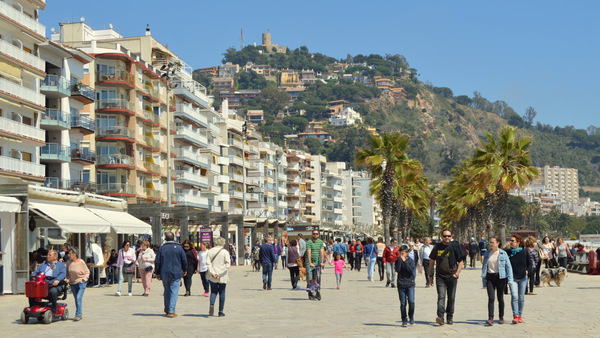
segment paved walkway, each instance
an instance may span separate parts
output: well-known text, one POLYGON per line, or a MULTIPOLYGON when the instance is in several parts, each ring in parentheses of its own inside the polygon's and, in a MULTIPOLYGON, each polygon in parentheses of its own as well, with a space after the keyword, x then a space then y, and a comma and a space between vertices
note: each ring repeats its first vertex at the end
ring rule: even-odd
MULTIPOLYGON (((20 311, 28 302, 23 295, 0 297, 0 331, 3 336, 59 336, 63 337, 96 335, 105 336, 175 336, 180 337, 213 336, 396 336, 403 333, 432 335, 515 336, 600 336, 600 277, 570 273, 562 287, 536 288, 537 296, 527 296, 523 318, 526 323, 515 325, 507 324, 488 327, 484 325, 487 314, 487 294, 481 287, 480 270, 466 269, 459 280, 454 325, 439 327, 434 324, 436 313, 436 290, 423 288, 424 276, 418 276, 418 286, 416 290, 416 325, 402 329, 397 290, 384 287, 384 282, 367 282, 365 269, 345 272, 341 290, 336 290, 333 267, 327 267, 323 274, 323 300, 311 302, 304 291, 291 290, 288 270, 274 270, 273 291, 262 291, 261 273, 251 271, 249 267, 240 266, 231 268, 231 281, 227 288, 226 317, 208 317, 209 299, 201 296, 201 283, 198 274, 194 278, 191 297, 180 297, 177 306, 178 318, 166 318, 163 313, 162 284, 154 280, 150 297, 141 297, 142 288, 140 283, 134 283, 134 296, 115 297, 116 285, 102 288, 87 288, 84 298, 83 321, 57 321, 47 326, 33 321, 26 325, 20 323, 20 311)), ((72 317, 76 311, 73 299, 70 294, 67 301, 72 317)), ((505 297, 507 318, 511 318, 510 297, 505 297)))

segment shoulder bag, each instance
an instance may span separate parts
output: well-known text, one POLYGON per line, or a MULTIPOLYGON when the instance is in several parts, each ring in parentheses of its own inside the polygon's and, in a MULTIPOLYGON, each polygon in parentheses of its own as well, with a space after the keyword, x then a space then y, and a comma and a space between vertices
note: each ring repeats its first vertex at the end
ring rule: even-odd
POLYGON ((134 262, 127 264, 129 263, 125 263, 124 252, 125 251, 121 251, 123 260, 124 261, 123 266, 123 274, 134 274, 135 272, 135 267, 134 262))

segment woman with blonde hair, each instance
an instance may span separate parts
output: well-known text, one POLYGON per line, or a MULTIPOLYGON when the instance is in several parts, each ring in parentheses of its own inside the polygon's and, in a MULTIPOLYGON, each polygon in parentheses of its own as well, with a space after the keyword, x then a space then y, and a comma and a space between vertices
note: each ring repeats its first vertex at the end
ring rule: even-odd
POLYGON ((219 305, 218 316, 221 317, 225 316, 223 310, 224 310, 226 286, 229 279, 228 270, 231 266, 230 255, 224 248, 226 241, 223 237, 214 238, 214 247, 207 252, 206 262, 211 291, 210 300, 209 316, 214 316, 214 305, 218 294, 219 296, 219 305))
POLYGON ((568 259, 569 258, 573 259, 571 252, 570 252, 568 244, 564 243, 564 241, 562 237, 558 237, 556 240, 555 252, 556 258, 557 256, 558 265, 565 268, 567 267, 568 259))
POLYGON ((82 301, 90 273, 89 269, 84 261, 80 259, 77 252, 77 248, 72 247, 72 248, 68 250, 67 277, 67 281, 71 286, 72 293, 75 299, 76 307, 76 314, 73 320, 78 321, 82 319, 82 301))
POLYGON ((144 240, 141 245, 141 250, 138 257, 137 261, 141 277, 142 283, 144 290, 143 296, 149 296, 150 291, 150 287, 154 268, 154 263, 156 255, 154 251, 150 246, 149 240, 144 240))

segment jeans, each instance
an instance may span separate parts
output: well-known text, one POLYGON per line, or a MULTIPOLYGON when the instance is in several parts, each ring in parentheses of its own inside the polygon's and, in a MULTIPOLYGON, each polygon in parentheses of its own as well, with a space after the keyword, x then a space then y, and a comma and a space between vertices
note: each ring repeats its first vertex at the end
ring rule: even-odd
POLYGON ((281 256, 282 269, 283 268, 284 270, 287 266, 287 256, 281 256))
POLYGON ((415 300, 415 290, 414 285, 413 287, 405 288, 398 287, 398 291, 401 305, 400 305, 402 320, 403 323, 406 323, 409 318, 412 322, 414 320, 415 300), (406 309, 407 301, 408 297, 408 316, 406 309))
POLYGON ((504 310, 505 306, 504 299, 504 290, 506 286, 507 282, 507 278, 500 279, 498 273, 494 274, 487 273, 486 278, 486 283, 488 298, 488 317, 493 319, 494 315, 494 304, 496 296, 498 300, 499 312, 499 316, 500 318, 504 317, 504 310))
POLYGON ((168 313, 175 313, 175 310, 178 297, 178 293, 180 286, 180 282, 181 284, 180 277, 176 279, 162 279, 164 290, 164 311, 168 313))
POLYGON ((73 298, 75 298, 75 316, 77 316, 81 317, 81 310, 82 306, 81 306, 83 299, 83 293, 85 292, 85 288, 87 285, 87 283, 79 283, 75 284, 71 284, 71 291, 73 294, 73 298))
POLYGON ((369 257, 365 259, 368 260, 368 277, 369 279, 373 279, 375 265, 376 263, 376 257, 369 257))
POLYGON ((357 271, 360 271, 361 267, 362 253, 357 252, 356 254, 355 252, 355 266, 354 266, 357 271))
POLYGON ((262 267, 263 283, 267 283, 267 287, 271 287, 272 278, 273 268, 273 264, 271 263, 262 263, 262 267))
POLYGON ((514 282, 510 285, 511 295, 511 303, 513 312, 513 316, 522 316, 523 311, 524 307, 525 298, 525 294, 527 287, 528 277, 526 276, 522 279, 515 279, 514 282))
POLYGON ((470 267, 475 268, 476 266, 476 262, 475 264, 477 255, 476 253, 474 254, 469 254, 470 262, 470 267))
POLYGON ((210 281, 210 288, 211 292, 210 297, 210 306, 214 306, 216 299, 218 293, 219 295, 219 308, 218 312, 223 313, 224 306, 225 302, 226 292, 226 283, 217 283, 210 281))
POLYGON ((288 266, 289 271, 290 273, 290 277, 292 285, 292 289, 293 287, 295 289, 299 280, 299 266, 291 267, 288 266))
POLYGON ((355 269, 354 268, 354 266, 355 260, 354 255, 353 253, 348 251, 346 255, 347 255, 347 259, 350 264, 351 270, 355 269))
POLYGON ((206 277, 206 272, 208 271, 203 271, 205 272, 200 272, 202 282, 204 290, 205 293, 209 293, 209 282, 206 277))
POLYGON ((565 267, 567 267, 568 259, 567 257, 558 257, 558 265, 561 267, 567 268, 565 267))
POLYGON ((278 265, 278 264, 280 256, 279 254, 275 254, 276 259, 274 264, 277 269, 278 265))
POLYGON ((453 277, 447 278, 436 277, 437 291, 438 296, 437 309, 437 314, 438 318, 444 318, 444 312, 447 316, 447 320, 452 320, 453 318, 455 298, 457 283, 457 278, 453 277), (448 298, 446 304, 446 293, 448 298))
POLYGON ((341 273, 335 273, 337 286, 339 287, 341 285, 342 279, 343 274, 341 273))
POLYGON ((189 266, 187 272, 186 276, 183 277, 184 281, 184 286, 187 292, 191 293, 192 279, 192 278, 194 274, 194 270, 192 267, 190 270, 189 266))
POLYGON ((384 276, 385 269, 385 265, 383 261, 383 257, 377 257, 376 259, 376 263, 377 263, 380 280, 383 280, 384 276))
POLYGON ((391 283, 393 285, 397 284, 396 283, 396 278, 397 273, 395 269, 395 262, 385 262, 386 270, 387 283, 391 283))
POLYGON ((531 276, 531 278, 528 278, 529 290, 529 292, 533 293, 534 288, 535 278, 536 266, 539 265, 539 261, 538 264, 537 264, 531 268, 528 272, 528 276, 531 276))
POLYGON ((426 279, 426 286, 430 286, 431 284, 429 278, 429 268, 430 260, 428 259, 423 259, 423 264, 422 262, 424 274, 426 279))
POLYGON ((118 292, 121 292, 123 284, 124 280, 128 281, 128 292, 131 293, 132 291, 132 284, 133 274, 123 274, 123 268, 121 267, 122 268, 118 268, 119 272, 119 279, 118 288, 118 292))

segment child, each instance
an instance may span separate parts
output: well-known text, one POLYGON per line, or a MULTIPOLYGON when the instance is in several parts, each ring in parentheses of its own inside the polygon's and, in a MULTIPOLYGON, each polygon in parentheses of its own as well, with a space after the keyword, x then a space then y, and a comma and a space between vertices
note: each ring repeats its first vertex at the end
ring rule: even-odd
POLYGON ((334 271, 336 276, 337 288, 338 290, 341 289, 341 284, 343 272, 343 267, 348 268, 348 267, 345 263, 345 262, 340 253, 335 253, 333 264, 329 264, 335 266, 334 271))

